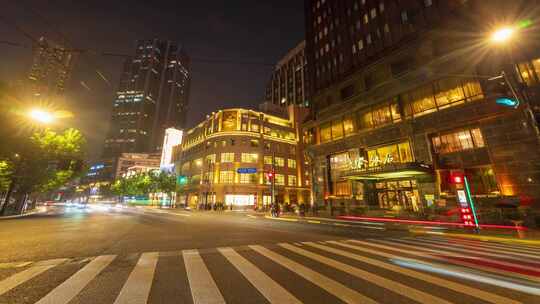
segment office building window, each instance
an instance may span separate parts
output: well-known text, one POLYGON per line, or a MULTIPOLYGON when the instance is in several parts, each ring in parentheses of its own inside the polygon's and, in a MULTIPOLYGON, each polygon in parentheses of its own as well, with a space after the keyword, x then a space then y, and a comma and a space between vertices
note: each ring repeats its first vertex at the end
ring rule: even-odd
POLYGON ((296 160, 292 159, 288 159, 288 168, 290 168, 295 169, 296 167, 296 160))
POLYGON ((284 186, 285 184, 285 176, 282 174, 275 174, 275 184, 278 185, 284 186))
POLYGON ((206 163, 211 163, 211 164, 215 163, 216 159, 216 155, 214 154, 209 154, 211 155, 207 155, 206 158, 206 163))
POLYGON ((479 128, 471 129, 457 131, 432 137, 432 141, 435 152, 440 154, 456 152, 478 148, 484 147, 485 145, 483 137, 479 128))
POLYGON ((289 175, 288 178, 288 184, 289 186, 293 186, 296 187, 297 185, 297 177, 294 175, 289 175))
POLYGON ((221 162, 224 163, 230 162, 234 162, 234 153, 221 153, 221 162))
POLYGON ((250 184, 257 183, 257 174, 240 174, 240 183, 243 184, 250 184))
POLYGON ((272 156, 264 156, 264 164, 267 165, 272 165, 272 156))
POLYGON ((241 156, 241 161, 245 163, 256 163, 258 159, 258 154, 256 153, 242 153, 241 156))
POLYGON ((220 183, 229 184, 234 183, 234 178, 235 172, 233 171, 220 171, 220 177, 219 179, 220 183))
POLYGON ((276 157, 274 158, 275 162, 275 166, 282 167, 284 167, 285 163, 284 158, 280 157, 276 157))

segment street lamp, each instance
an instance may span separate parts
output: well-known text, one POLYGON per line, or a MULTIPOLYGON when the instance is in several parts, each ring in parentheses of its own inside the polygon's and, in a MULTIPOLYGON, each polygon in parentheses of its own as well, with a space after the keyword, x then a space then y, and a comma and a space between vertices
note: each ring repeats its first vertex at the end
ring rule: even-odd
POLYGON ((50 123, 54 122, 55 118, 56 118, 54 114, 48 111, 41 109, 35 108, 37 109, 33 109, 28 112, 28 116, 34 121, 44 124, 50 124, 50 123))
POLYGON ((496 30, 491 34, 490 39, 492 42, 497 43, 502 43, 506 42, 512 38, 515 34, 515 29, 512 27, 506 26, 496 30))

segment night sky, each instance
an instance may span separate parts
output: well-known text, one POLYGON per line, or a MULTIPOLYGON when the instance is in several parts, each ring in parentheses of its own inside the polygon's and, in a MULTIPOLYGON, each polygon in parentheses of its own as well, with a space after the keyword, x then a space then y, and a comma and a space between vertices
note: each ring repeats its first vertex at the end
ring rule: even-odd
POLYGON ((31 40, 23 32, 35 38, 45 36, 57 42, 67 38, 70 47, 91 50, 78 58, 73 75, 68 86, 67 97, 76 116, 71 123, 83 131, 89 142, 89 158, 95 158, 100 155, 110 116, 113 98, 121 71, 122 57, 101 57, 100 52, 133 54, 135 40, 153 38, 173 40, 183 43, 192 59, 192 86, 188 116, 188 127, 200 122, 207 113, 226 107, 246 107, 255 108, 264 98, 265 87, 273 69, 269 64, 274 64, 304 38, 303 0, 251 0, 193 1, 164 0, 160 1, 96 0, 79 1, 65 0, 3 0, 0 16, 0 41, 14 42, 27 47, 18 47, 0 43, 0 81, 9 82, 24 78, 28 71, 31 61, 31 40), (104 74, 110 84, 98 77, 96 70, 104 74), (217 61, 222 63, 209 63, 204 60, 217 61), (244 64, 247 62, 266 63, 262 64, 244 64))

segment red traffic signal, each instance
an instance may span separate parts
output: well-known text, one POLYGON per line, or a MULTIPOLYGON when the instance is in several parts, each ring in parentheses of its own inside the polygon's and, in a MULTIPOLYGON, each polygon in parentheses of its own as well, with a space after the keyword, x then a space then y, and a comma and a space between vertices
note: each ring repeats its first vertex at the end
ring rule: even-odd
POLYGON ((270 171, 266 173, 267 178, 270 180, 274 178, 274 172, 272 171, 270 171))
POLYGON ((450 177, 452 183, 457 184, 463 184, 464 182, 464 177, 463 173, 452 173, 450 177))

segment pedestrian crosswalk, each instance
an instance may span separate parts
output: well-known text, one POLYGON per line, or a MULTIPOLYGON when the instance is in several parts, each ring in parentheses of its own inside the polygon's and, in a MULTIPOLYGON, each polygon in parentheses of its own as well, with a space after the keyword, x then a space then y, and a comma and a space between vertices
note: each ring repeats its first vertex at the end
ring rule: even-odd
POLYGON ((13 263, 14 269, 0 268, 0 303, 35 303, 44 304, 95 303, 93 295, 101 293, 100 303, 128 304, 149 303, 163 303, 164 299, 153 295, 163 290, 162 285, 175 289, 182 299, 166 298, 166 303, 277 303, 282 304, 313 303, 488 303, 502 304, 540 303, 540 247, 432 236, 371 239, 341 239, 292 243, 260 244, 232 247, 181 250, 177 252, 143 252, 132 258, 133 254, 108 254, 80 260, 76 264, 69 258, 35 262, 13 263), (164 283, 164 273, 175 272, 165 277, 174 282, 164 283), (45 284, 41 281, 50 281, 55 283, 45 284))

